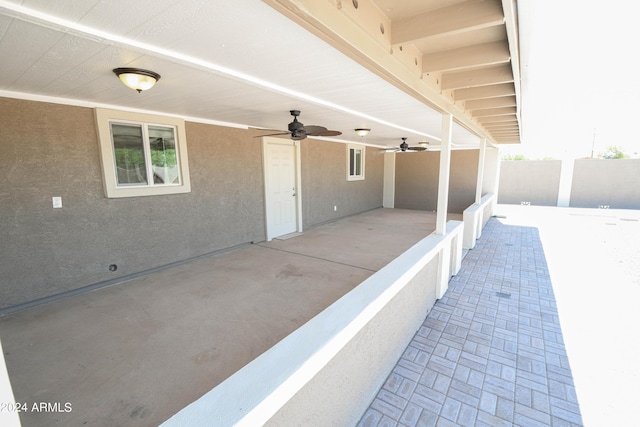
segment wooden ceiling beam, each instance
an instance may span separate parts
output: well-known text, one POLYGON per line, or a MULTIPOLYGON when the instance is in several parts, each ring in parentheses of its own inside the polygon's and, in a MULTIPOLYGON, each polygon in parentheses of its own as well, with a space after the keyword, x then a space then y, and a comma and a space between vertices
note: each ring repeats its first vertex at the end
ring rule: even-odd
MULTIPOLYGON (((385 15, 384 8, 377 7, 376 0, 343 1, 339 0, 262 0, 270 5, 360 64, 405 92, 438 111, 452 114, 460 125, 479 136, 493 139, 484 126, 490 117, 474 117, 463 101, 477 99, 515 96, 514 79, 511 67, 513 47, 511 38, 500 37, 505 31, 504 4, 514 0, 467 0, 454 4, 449 0, 444 3, 450 5, 394 21, 391 14, 385 15), (423 66, 437 62, 436 68, 447 68, 433 72, 423 66), (466 50, 470 43, 475 43, 481 50, 466 50), (458 58, 450 59, 451 53, 458 53, 458 58)), ((485 109, 511 107, 512 105, 485 105, 485 109)), ((517 115, 509 114, 510 119, 517 125, 517 115)), ((424 10, 425 5, 417 0, 412 7, 420 6, 424 10)))
POLYGON ((504 130, 492 129, 488 131, 490 134, 496 136, 494 135, 498 134, 502 132, 515 133, 520 133, 520 129, 512 129, 504 130))
POLYGON ((477 1, 472 0, 428 12, 404 19, 392 22, 392 29, 391 44, 409 43, 442 34, 454 34, 504 24, 504 17, 500 2, 495 0, 477 1))
POLYGON ((498 116, 511 115, 515 115, 517 112, 515 105, 514 107, 508 107, 496 108, 477 110, 472 112, 472 117, 477 117, 475 118, 481 117, 498 116))
MULTIPOLYGON (((483 128, 463 109, 461 104, 455 102, 449 94, 444 93, 440 85, 440 74, 429 76, 422 72, 420 56, 412 54, 408 61, 398 59, 408 51, 413 52, 410 46, 394 49, 389 40, 393 32, 393 24, 387 24, 387 18, 372 0, 358 0, 358 2, 331 0, 262 0, 369 70, 410 95, 439 112, 452 114, 455 118, 456 122, 471 132, 480 136, 489 136, 483 128)), ((487 0, 479 2, 474 0, 471 3, 494 3, 498 0, 487 0)), ((438 140, 438 136, 433 135, 432 140, 438 140)))
POLYGON ((477 99, 466 101, 464 104, 466 110, 471 111, 475 110, 495 108, 506 107, 513 107, 517 106, 515 96, 504 96, 500 97, 481 99, 477 99))
POLYGON ((492 123, 494 124, 489 123, 484 126, 489 132, 492 132, 498 130, 519 130, 519 126, 515 123, 507 122, 505 123, 492 123))
POLYGON ((441 86, 443 90, 448 90, 473 87, 498 84, 503 83, 513 82, 513 76, 510 64, 503 64, 501 65, 467 71, 463 71, 443 73, 441 86))
POLYGON ((483 86, 460 89, 453 91, 453 94, 455 101, 462 101, 487 98, 500 97, 515 95, 515 88, 513 83, 505 83, 501 84, 483 86))
POLYGON ((499 41, 495 42, 481 44, 445 51, 422 55, 423 72, 429 72, 459 70, 467 68, 477 68, 485 66, 508 63, 510 60, 510 53, 506 41, 499 41))
POLYGON ((502 136, 515 135, 519 135, 519 131, 515 131, 511 130, 513 131, 498 131, 492 132, 490 133, 494 136, 502 136))
POLYGON ((510 115, 491 116, 487 117, 477 117, 476 119, 482 126, 486 123, 509 122, 517 123, 517 119, 515 115, 510 115))
MULTIPOLYGON (((502 123, 487 123, 487 124, 483 126, 488 127, 505 127, 509 125, 510 124, 502 123)), ((510 125, 514 127, 518 125, 517 121, 514 118, 513 122, 514 123, 510 125)))

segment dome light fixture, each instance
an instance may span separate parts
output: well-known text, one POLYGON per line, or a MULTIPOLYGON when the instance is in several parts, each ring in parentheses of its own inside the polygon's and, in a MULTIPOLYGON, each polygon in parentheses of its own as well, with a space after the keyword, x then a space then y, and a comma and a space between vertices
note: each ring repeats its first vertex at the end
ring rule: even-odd
POLYGON ((362 128, 357 128, 359 129, 354 129, 355 132, 358 136, 363 137, 367 135, 371 130, 372 129, 362 128))
POLYGON ((137 91, 139 93, 144 90, 152 88, 161 76, 157 73, 148 70, 136 68, 116 68, 112 70, 122 82, 126 86, 137 91))

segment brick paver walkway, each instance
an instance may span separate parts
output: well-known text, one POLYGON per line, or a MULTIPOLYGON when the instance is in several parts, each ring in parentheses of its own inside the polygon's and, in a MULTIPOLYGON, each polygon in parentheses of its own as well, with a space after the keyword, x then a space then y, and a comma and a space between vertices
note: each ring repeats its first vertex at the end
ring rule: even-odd
POLYGON ((553 292, 542 245, 536 228, 505 225, 491 218, 476 246, 464 258, 461 271, 451 280, 447 294, 436 303, 358 425, 363 427, 400 426, 580 426, 582 422, 570 368, 563 341, 553 292))

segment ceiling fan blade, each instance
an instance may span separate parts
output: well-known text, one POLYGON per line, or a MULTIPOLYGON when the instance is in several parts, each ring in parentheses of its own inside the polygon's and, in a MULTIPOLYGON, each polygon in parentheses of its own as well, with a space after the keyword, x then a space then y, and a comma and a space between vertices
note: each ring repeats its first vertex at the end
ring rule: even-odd
POLYGON ((327 128, 320 126, 311 125, 309 126, 303 126, 298 129, 298 131, 301 131, 307 134, 307 135, 311 134, 315 134, 327 131, 327 128))
POLYGON ((271 136, 289 135, 290 135, 290 132, 281 132, 277 133, 261 135, 254 136, 254 138, 260 137, 271 136))
POLYGON ((333 130, 324 130, 326 131, 318 132, 314 132, 307 135, 314 136, 337 136, 342 134, 342 132, 333 130))
POLYGON ((415 151, 424 151, 428 149, 426 147, 416 146, 414 147, 409 147, 410 150, 415 151))

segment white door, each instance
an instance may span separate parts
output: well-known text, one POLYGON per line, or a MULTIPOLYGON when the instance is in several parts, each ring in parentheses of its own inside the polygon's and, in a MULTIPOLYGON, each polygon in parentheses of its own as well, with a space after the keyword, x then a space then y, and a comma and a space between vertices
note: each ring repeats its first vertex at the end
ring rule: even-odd
POLYGON ((290 233, 296 232, 298 227, 297 210, 296 173, 296 147, 291 140, 265 139, 264 147, 265 157, 265 178, 267 229, 267 240, 290 233))

